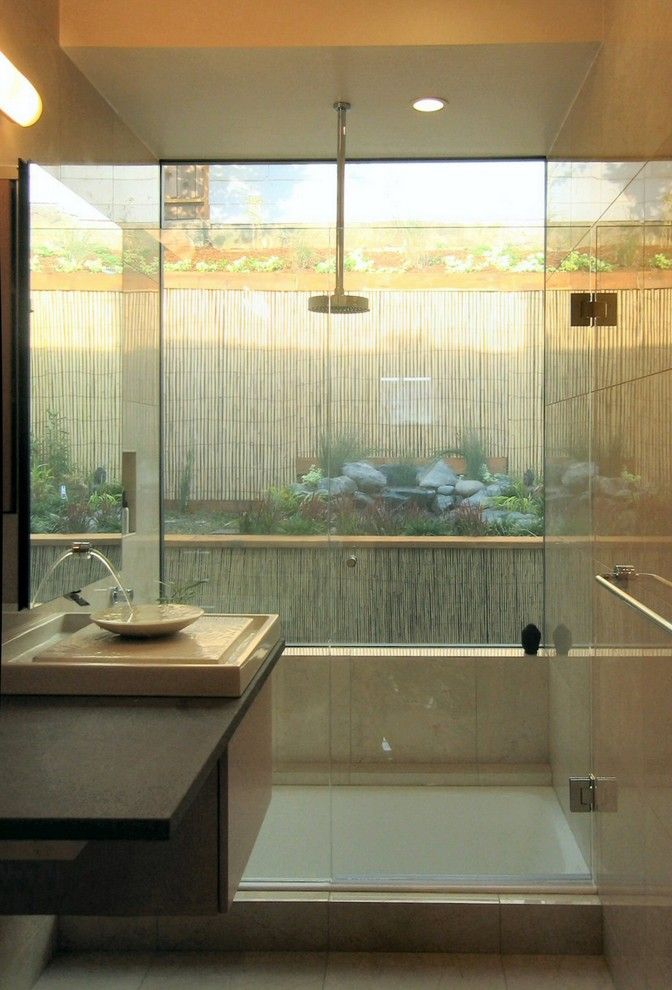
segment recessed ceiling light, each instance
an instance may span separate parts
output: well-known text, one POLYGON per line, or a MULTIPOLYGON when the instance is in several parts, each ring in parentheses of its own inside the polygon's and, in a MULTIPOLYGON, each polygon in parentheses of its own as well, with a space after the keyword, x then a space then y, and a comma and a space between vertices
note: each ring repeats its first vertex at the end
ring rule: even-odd
POLYGON ((436 97, 428 97, 415 100, 412 105, 415 110, 428 113, 435 112, 443 109, 446 104, 446 100, 436 97))

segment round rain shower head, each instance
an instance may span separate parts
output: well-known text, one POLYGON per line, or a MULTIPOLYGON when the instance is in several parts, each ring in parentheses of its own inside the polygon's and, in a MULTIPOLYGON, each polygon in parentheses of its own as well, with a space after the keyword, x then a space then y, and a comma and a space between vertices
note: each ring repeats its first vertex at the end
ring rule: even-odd
POLYGON ((369 301, 367 297, 342 293, 344 294, 323 295, 311 296, 308 301, 308 308, 310 312, 322 314, 359 314, 369 312, 369 301))

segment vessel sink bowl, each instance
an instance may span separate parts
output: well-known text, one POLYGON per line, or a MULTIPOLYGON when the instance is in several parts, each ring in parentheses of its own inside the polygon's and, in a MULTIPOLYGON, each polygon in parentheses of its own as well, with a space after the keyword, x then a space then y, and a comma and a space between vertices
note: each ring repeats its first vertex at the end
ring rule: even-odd
POLYGON ((50 618, 8 640, 3 647, 2 691, 7 694, 186 696, 235 697, 241 695, 271 651, 282 641, 279 616, 270 614, 204 615, 183 631, 157 639, 132 639, 122 638, 93 624, 88 613, 64 613, 50 618))

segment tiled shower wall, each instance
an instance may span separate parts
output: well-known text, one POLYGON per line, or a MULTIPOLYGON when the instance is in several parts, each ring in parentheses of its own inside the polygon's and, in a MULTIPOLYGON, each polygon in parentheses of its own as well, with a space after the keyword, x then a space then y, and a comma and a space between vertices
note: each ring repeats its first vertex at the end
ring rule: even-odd
MULTIPOLYGON (((549 166, 549 245, 593 257, 593 270, 608 260, 617 270, 549 274, 547 298, 546 478, 549 490, 546 571, 546 635, 562 623, 571 630, 573 641, 592 648, 593 657, 561 656, 552 659, 549 672, 550 751, 554 785, 585 856, 593 852, 593 870, 604 904, 605 946, 618 987, 641 990, 672 985, 670 858, 672 851, 669 790, 672 779, 672 748, 668 743, 672 690, 670 636, 601 588, 594 575, 609 573, 616 563, 634 564, 638 572, 672 577, 672 522, 669 511, 672 453, 669 413, 672 397, 672 271, 662 266, 672 250, 669 204, 672 196, 672 163, 657 161, 646 163, 554 163, 549 166), (569 813, 567 777, 592 771, 599 777, 615 777, 618 793, 617 809, 590 816, 569 813), (616 292, 618 299, 618 325, 610 327, 571 327, 569 317, 570 290, 616 292), (568 485, 568 469, 576 472, 574 484, 568 485)), ((629 587, 631 595, 671 619, 672 599, 666 588, 643 576, 629 587)))
POLYGON ((276 784, 331 784, 547 785, 550 781, 548 758, 548 661, 540 657, 474 655, 432 656, 429 648, 417 653, 385 655, 385 649, 359 650, 351 657, 343 650, 315 652, 290 646, 273 673, 273 765, 276 784))
MULTIPOLYGON (((672 20, 667 0, 611 0, 605 7, 605 41, 551 150, 549 181, 548 243, 557 260, 574 249, 596 256, 618 255, 619 272, 576 272, 565 276, 563 290, 616 290, 619 294, 619 325, 588 330, 570 327, 566 299, 553 311, 553 290, 563 279, 557 272, 548 277, 546 396, 547 483, 568 457, 594 464, 600 476, 635 475, 636 498, 609 498, 598 480, 574 491, 575 510, 568 522, 559 500, 550 503, 546 571, 546 633, 562 622, 572 628, 575 640, 595 647, 595 656, 585 663, 559 658, 551 666, 549 684, 551 764, 559 795, 564 804, 568 774, 588 772, 617 778, 618 810, 568 817, 585 848, 592 841, 594 872, 604 907, 604 949, 618 990, 658 990, 672 986, 672 828, 672 751, 669 728, 672 697, 671 639, 599 587, 593 577, 622 562, 672 579, 669 499, 672 445, 669 413, 672 396, 672 280, 669 270, 651 263, 656 254, 671 257, 672 148, 670 107, 672 20)), ((672 618, 672 598, 646 578, 631 589, 650 606, 672 618)))

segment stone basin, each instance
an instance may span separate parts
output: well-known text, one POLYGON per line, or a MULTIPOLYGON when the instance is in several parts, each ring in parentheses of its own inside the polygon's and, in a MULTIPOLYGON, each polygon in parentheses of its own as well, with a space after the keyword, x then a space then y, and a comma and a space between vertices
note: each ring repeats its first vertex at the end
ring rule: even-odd
POLYGON ((87 613, 64 613, 50 618, 4 643, 2 663, 2 691, 7 694, 187 696, 239 697, 271 651, 282 639, 279 617, 272 614, 204 615, 185 630, 157 639, 125 639, 94 625, 87 613))

